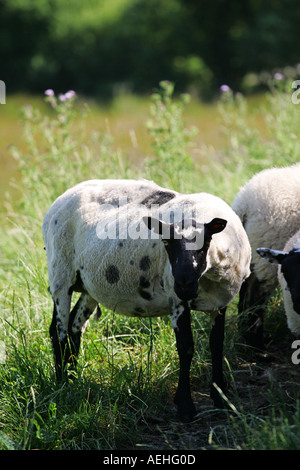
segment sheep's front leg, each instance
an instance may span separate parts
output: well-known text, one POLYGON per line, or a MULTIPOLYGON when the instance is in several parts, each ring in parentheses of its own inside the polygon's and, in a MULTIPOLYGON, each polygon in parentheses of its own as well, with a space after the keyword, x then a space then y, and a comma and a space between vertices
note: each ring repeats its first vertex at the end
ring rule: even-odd
POLYGON ((212 361, 212 375, 211 398, 213 399, 214 405, 218 408, 222 408, 226 407, 226 404, 216 388, 214 387, 214 383, 225 393, 225 385, 223 377, 223 354, 224 332, 225 316, 226 308, 223 308, 217 316, 215 317, 210 336, 210 345, 212 361))
POLYGON ((178 408, 178 413, 182 422, 189 422, 193 420, 196 414, 196 410, 191 396, 190 385, 190 368, 194 350, 193 338, 191 329, 190 308, 186 305, 178 308, 184 311, 174 311, 172 314, 172 321, 176 337, 176 342, 180 363, 180 371, 178 385, 174 401, 178 408))

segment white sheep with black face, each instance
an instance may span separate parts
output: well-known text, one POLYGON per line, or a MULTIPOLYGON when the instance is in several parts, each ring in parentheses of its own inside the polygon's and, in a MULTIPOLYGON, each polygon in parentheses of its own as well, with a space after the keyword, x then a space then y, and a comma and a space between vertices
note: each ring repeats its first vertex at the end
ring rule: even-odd
POLYGON ((254 175, 239 191, 232 204, 232 208, 240 217, 250 242, 252 252, 251 267, 251 274, 242 286, 239 297, 239 313, 248 312, 240 316, 241 332, 247 344, 264 350, 263 331, 263 319, 268 299, 278 284, 277 269, 275 265, 265 262, 255 249, 262 247, 278 250, 283 250, 286 243, 300 227, 300 162, 290 166, 266 169, 254 175))
POLYGON ((285 310, 288 327, 295 336, 300 337, 300 229, 290 238, 284 247, 283 251, 270 249, 271 248, 258 248, 257 253, 263 258, 267 259, 272 264, 278 264, 278 279, 282 290, 285 310))
MULTIPOLYGON (((214 313, 214 323, 210 340, 212 353, 213 381, 224 390, 222 366, 225 307, 235 298, 244 279, 249 275, 250 249, 248 240, 239 218, 225 202, 219 198, 205 193, 193 194, 182 194, 162 188, 150 181, 120 180, 91 180, 77 185, 67 191, 54 202, 44 219, 43 232, 47 254, 50 289, 54 304, 54 310, 50 333, 53 345, 57 377, 61 380, 64 364, 72 357, 76 357, 79 351, 81 332, 87 320, 99 303, 117 313, 133 316, 159 316, 171 314, 180 360, 180 377, 175 399, 182 421, 191 421, 196 412, 190 393, 189 372, 193 351, 193 341, 190 323, 190 309, 214 313), (82 293, 76 305, 70 314, 71 297, 74 290, 82 293)), ((216 389, 212 386, 212 396, 216 405, 221 406, 222 400, 216 389)))

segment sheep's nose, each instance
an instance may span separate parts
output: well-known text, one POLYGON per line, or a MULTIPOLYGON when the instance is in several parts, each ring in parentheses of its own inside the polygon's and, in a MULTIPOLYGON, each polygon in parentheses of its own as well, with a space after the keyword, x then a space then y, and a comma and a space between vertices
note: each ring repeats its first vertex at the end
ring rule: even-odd
POLYGON ((187 301, 197 297, 198 283, 194 281, 189 281, 183 280, 185 281, 175 281, 174 288, 176 295, 181 299, 187 301))

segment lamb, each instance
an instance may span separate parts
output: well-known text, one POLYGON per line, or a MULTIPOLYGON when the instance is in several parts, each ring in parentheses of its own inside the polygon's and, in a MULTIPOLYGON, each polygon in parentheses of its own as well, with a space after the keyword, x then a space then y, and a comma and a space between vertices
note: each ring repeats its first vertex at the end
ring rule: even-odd
MULTIPOLYGON (((62 380, 68 363, 75 366, 79 351, 81 334, 89 317, 99 304, 120 314, 139 317, 161 316, 170 314, 175 334, 180 366, 178 386, 174 399, 181 420, 186 423, 194 419, 196 411, 191 395, 189 374, 194 349, 190 318, 191 309, 211 313, 213 322, 210 338, 210 345, 212 357, 212 382, 225 391, 222 368, 223 354, 224 324, 226 306, 234 299, 242 283, 250 273, 251 250, 246 234, 238 217, 222 199, 206 193, 183 194, 163 188, 148 180, 90 180, 79 184, 68 190, 55 201, 44 218, 43 233, 47 256, 50 290, 54 305, 53 317, 50 330, 57 380, 62 380), (71 297, 74 291, 82 294, 70 313, 71 297)), ((222 407, 224 402, 216 387, 211 385, 211 396, 216 407, 222 407)))
POLYGON ((264 350, 263 318, 268 299, 278 283, 276 266, 265 262, 256 250, 260 247, 266 247, 282 251, 287 241, 300 228, 300 162, 288 167, 266 169, 254 175, 239 191, 232 204, 232 208, 240 217, 249 239, 252 251, 251 268, 251 275, 243 284, 240 292, 239 299, 240 329, 246 344, 260 350, 264 350), (240 314, 249 311, 246 316, 240 314))
POLYGON ((278 279, 282 290, 285 310, 288 326, 292 333, 297 337, 300 335, 300 229, 290 238, 284 247, 284 251, 274 250, 267 248, 258 248, 257 251, 260 256, 266 259, 271 263, 278 264, 278 279))

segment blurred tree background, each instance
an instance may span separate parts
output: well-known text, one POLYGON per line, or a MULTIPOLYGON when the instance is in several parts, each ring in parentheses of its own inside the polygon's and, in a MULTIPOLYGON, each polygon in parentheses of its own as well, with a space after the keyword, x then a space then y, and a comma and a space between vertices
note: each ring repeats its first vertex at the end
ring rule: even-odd
POLYGON ((299 47, 300 4, 298 0, 86 0, 0 0, 0 79, 5 81, 8 93, 19 91, 42 92, 48 87, 59 91, 71 88, 84 95, 102 98, 108 98, 121 90, 139 93, 151 92, 160 80, 167 79, 175 82, 177 91, 192 91, 205 100, 211 98, 224 82, 234 89, 246 92, 263 85, 274 72, 279 70, 291 76, 299 75, 299 47))

